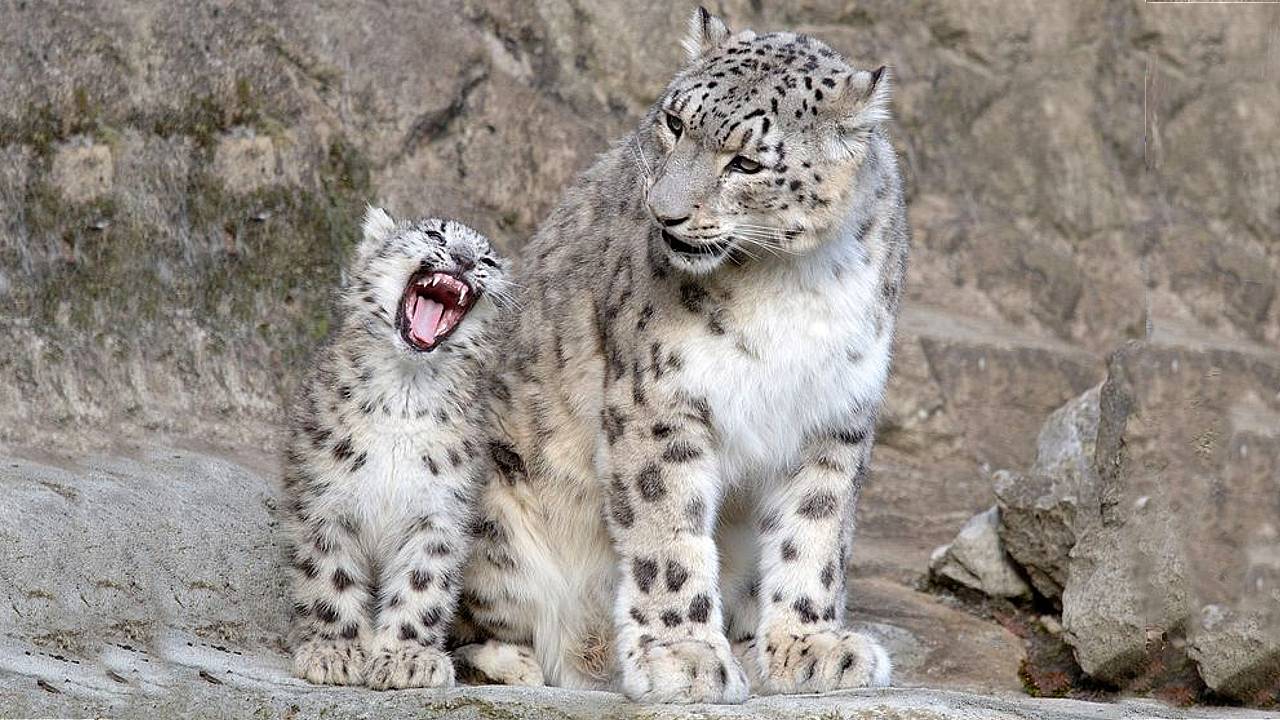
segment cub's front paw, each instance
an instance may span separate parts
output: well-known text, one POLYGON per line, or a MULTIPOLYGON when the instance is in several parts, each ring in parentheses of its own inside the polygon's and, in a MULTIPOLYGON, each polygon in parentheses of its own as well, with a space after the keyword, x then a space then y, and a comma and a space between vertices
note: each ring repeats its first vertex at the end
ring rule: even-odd
POLYGON ((357 640, 327 640, 316 638, 302 643, 295 651, 293 657, 295 675, 316 684, 339 685, 358 685, 364 682, 363 672, 366 660, 364 651, 357 640))
POLYGON ((877 641, 866 635, 842 629, 799 634, 771 633, 763 649, 761 663, 764 671, 762 692, 769 694, 789 694, 823 692, 837 689, 886 686, 890 683, 892 666, 887 653, 877 641))
POLYGON ((440 687, 451 687, 455 681, 453 664, 448 654, 436 648, 421 645, 415 642, 402 641, 372 653, 365 670, 366 685, 374 690, 440 687))
POLYGON ((747 699, 749 687, 741 666, 731 653, 727 641, 722 637, 708 641, 690 639, 662 642, 653 640, 643 641, 624 658, 622 677, 623 692, 631 699, 640 702, 669 703, 712 703, 717 704, 740 703, 747 699))

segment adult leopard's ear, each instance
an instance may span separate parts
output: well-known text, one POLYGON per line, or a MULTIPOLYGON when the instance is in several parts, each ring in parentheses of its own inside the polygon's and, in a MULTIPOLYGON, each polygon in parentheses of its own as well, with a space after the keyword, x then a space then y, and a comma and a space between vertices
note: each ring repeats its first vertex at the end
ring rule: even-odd
POLYGON ((889 70, 884 65, 872 71, 857 70, 845 75, 838 85, 839 94, 834 104, 834 111, 837 115, 837 123, 843 133, 856 133, 860 131, 867 131, 891 119, 891 82, 889 70))
POLYGON ((713 15, 702 6, 698 6, 690 18, 690 30, 683 42, 688 62, 692 63, 710 51, 725 42, 732 34, 726 23, 721 19, 713 15))

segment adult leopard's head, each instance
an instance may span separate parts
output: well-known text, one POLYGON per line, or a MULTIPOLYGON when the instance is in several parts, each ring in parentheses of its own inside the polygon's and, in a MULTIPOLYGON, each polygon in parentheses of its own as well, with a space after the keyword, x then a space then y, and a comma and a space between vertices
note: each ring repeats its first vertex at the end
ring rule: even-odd
POLYGON ((710 272, 729 258, 744 260, 765 255, 807 254, 825 240, 828 230, 845 216, 862 168, 888 145, 879 128, 889 117, 889 81, 884 66, 872 71, 854 69, 825 44, 807 36, 790 33, 756 34, 750 30, 733 35, 723 21, 698 7, 685 43, 690 62, 672 81, 640 132, 651 133, 661 152, 648 183, 646 201, 674 266, 692 273, 710 272))

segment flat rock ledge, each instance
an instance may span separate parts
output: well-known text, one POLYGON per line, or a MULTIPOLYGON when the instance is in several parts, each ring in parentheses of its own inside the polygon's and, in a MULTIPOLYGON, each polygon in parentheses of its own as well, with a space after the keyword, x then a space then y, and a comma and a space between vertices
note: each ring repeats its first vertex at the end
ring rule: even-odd
POLYGON ((164 662, 122 651, 105 658, 102 667, 54 668, 8 648, 0 648, 0 717, 225 718, 324 718, 332 720, 397 717, 502 720, 566 720, 593 718, 696 718, 700 720, 723 718, 891 718, 895 720, 1001 720, 1024 717, 1039 720, 1091 720, 1169 718, 1280 718, 1277 714, 1228 708, 1175 709, 1149 701, 1094 703, 1074 700, 987 696, 954 691, 904 688, 840 692, 817 696, 757 697, 740 706, 660 706, 632 704, 618 694, 549 688, 467 687, 445 690, 371 691, 367 689, 316 687, 289 676, 286 657, 273 654, 254 655, 226 653, 199 643, 184 643, 175 638, 164 662))
MULTIPOLYGON (((1106 704, 1033 698, 979 684, 985 694, 908 687, 807 696, 756 698, 742 706, 641 706, 612 693, 493 687, 388 692, 313 686, 292 677, 280 639, 289 612, 277 527, 274 459, 227 456, 210 450, 147 446, 120 448, 118 453, 70 459, 0 452, 0 592, 0 717, 239 718, 294 720, 387 717, 508 719, 665 718, 889 718, 899 720, 1035 718, 1039 720, 1170 718, 1276 718, 1280 715, 1226 708, 1173 709, 1147 700, 1106 704)), ((998 665, 1009 647, 974 623, 945 622, 935 608, 907 610, 903 591, 884 591, 885 583, 870 582, 857 613, 869 618, 874 607, 888 613, 876 623, 899 666, 900 683, 932 686, 986 676, 943 652, 926 652, 912 633, 950 633, 942 644, 980 666, 998 665)), ((1014 669, 999 667, 987 675, 1011 676, 1014 669)))
POLYGON ((291 676, 288 657, 276 650, 227 647, 180 631, 169 631, 143 648, 120 643, 106 644, 95 661, 75 660, 17 641, 0 641, 0 717, 74 717, 293 720, 305 719, 406 718, 466 720, 686 719, 753 718, 841 720, 881 718, 896 720, 1106 720, 1280 718, 1280 714, 1234 708, 1173 708, 1144 698, 1105 703, 904 687, 797 696, 754 697, 742 705, 643 705, 630 702, 617 693, 544 688, 469 686, 443 690, 372 691, 365 688, 317 687, 291 676))

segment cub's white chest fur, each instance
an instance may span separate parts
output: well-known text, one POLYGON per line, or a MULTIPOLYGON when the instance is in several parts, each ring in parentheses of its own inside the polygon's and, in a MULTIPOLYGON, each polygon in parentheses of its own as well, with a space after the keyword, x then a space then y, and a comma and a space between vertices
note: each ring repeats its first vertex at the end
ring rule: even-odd
POLYGON ((371 419, 356 423, 350 428, 354 442, 367 455, 362 467, 345 478, 340 495, 357 516, 368 519, 382 518, 384 523, 389 519, 411 517, 446 501, 448 492, 452 485, 447 477, 432 476, 424 459, 434 451, 443 465, 445 458, 441 440, 452 433, 430 417, 381 423, 371 419))
POLYGON ((720 456, 726 481, 783 472, 797 464, 805 437, 816 432, 844 429, 864 409, 878 405, 888 371, 892 330, 890 314, 881 310, 875 268, 863 263, 856 247, 833 251, 781 271, 751 276, 733 290, 733 300, 727 309, 731 318, 726 334, 689 333, 682 345, 685 362, 682 378, 692 392, 707 397, 722 444, 720 456), (838 263, 846 269, 838 274, 833 271, 838 263), (877 329, 877 315, 885 318, 877 329))

